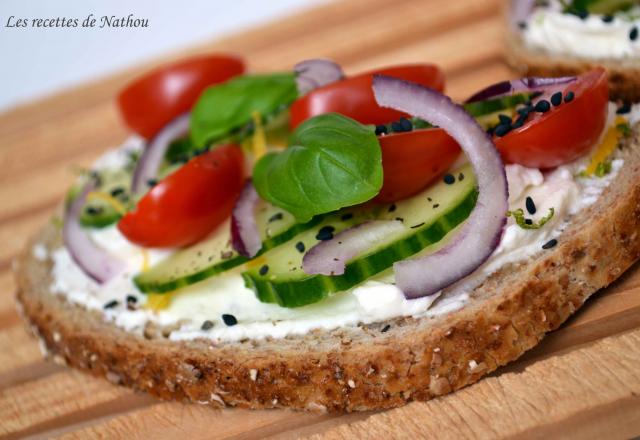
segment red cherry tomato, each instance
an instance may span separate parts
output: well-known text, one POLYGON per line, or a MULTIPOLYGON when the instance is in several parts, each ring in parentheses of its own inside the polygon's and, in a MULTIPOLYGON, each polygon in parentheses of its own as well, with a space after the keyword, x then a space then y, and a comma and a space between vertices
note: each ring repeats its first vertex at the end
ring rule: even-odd
POLYGON ((460 153, 460 148, 455 140, 448 135, 442 128, 429 128, 410 132, 387 135, 379 138, 382 152, 382 161, 384 177, 383 186, 375 201, 387 203, 410 197, 423 189, 432 182, 451 166, 460 153))
POLYGON ((244 159, 240 148, 235 145, 225 145, 196 157, 153 187, 139 202, 135 209, 124 216, 118 224, 118 229, 131 241, 144 247, 181 247, 197 242, 206 236, 228 217, 241 190, 244 180, 244 159))
POLYGON ((563 90, 563 97, 569 92, 574 92, 574 99, 568 103, 564 101, 559 107, 552 107, 547 113, 536 113, 520 128, 512 131, 502 137, 495 137, 494 141, 506 163, 515 163, 534 168, 552 168, 572 161, 584 154, 596 143, 604 128, 607 118, 608 96, 608 84, 606 71, 600 67, 582 75, 563 90))
POLYGON ((210 85, 226 81, 232 77, 243 73, 245 69, 243 61, 233 56, 225 55, 209 55, 187 59, 155 69, 132 82, 118 95, 118 104, 126 124, 135 132, 148 139, 152 137, 169 122, 183 113, 189 111, 203 90, 210 85))
POLYGON ((342 114, 365 124, 382 124, 397 120, 406 114, 391 109, 383 108, 377 105, 372 88, 372 79, 374 74, 382 74, 414 82, 441 91, 444 87, 444 76, 439 67, 429 64, 416 64, 380 69, 364 73, 338 81, 317 89, 300 98, 293 103, 290 110, 290 127, 293 129, 310 117, 325 113, 334 112, 342 114))

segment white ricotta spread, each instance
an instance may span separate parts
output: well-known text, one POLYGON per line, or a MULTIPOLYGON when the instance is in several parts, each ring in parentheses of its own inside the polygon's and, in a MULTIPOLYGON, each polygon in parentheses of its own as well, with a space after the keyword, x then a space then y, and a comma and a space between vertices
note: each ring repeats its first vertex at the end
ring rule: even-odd
POLYGON ((590 15, 584 19, 572 14, 563 13, 560 2, 554 0, 544 7, 536 7, 526 22, 526 27, 521 31, 526 45, 533 48, 542 49, 555 54, 572 55, 593 59, 613 58, 620 59, 637 58, 640 54, 640 37, 633 40, 629 36, 634 27, 640 27, 640 7, 636 7, 627 12, 616 14, 611 22, 604 22, 601 15, 590 15))
MULTIPOLYGON (((537 213, 530 216, 535 221, 546 215, 551 206, 556 210, 553 218, 540 229, 524 230, 510 218, 499 246, 485 264, 469 276, 437 295, 408 301, 393 283, 393 273, 389 271, 349 291, 339 293, 319 303, 295 309, 260 302, 251 290, 245 287, 238 272, 217 276, 188 287, 174 294, 168 309, 153 311, 140 307, 127 309, 125 297, 135 295, 138 305, 144 304, 146 296, 136 290, 131 277, 141 270, 145 256, 142 249, 130 243, 113 227, 91 231, 91 238, 100 246, 127 262, 127 270, 103 286, 98 285, 81 271, 64 247, 47 254, 40 245, 33 250, 37 258, 51 258, 53 262, 51 293, 67 296, 70 301, 89 308, 102 311, 106 319, 129 331, 141 333, 147 322, 176 327, 169 337, 174 340, 208 338, 217 341, 230 341, 246 339, 278 338, 306 333, 314 329, 332 330, 336 328, 376 322, 400 316, 436 316, 460 309, 467 302, 470 292, 494 272, 507 263, 524 261, 543 251, 541 246, 561 233, 568 223, 568 219, 595 202, 623 165, 623 160, 613 160, 611 172, 604 177, 580 178, 575 177, 586 165, 588 157, 546 173, 518 165, 507 165, 510 209, 525 208, 525 200, 528 195, 536 202, 537 213), (221 318, 224 313, 237 317, 238 325, 226 326, 221 318), (208 330, 202 330, 201 325, 207 319, 215 324, 208 330), (103 305, 115 299, 119 302, 117 306, 105 309, 103 305)), ((133 139, 122 149, 109 153, 99 161, 100 166, 122 166, 130 151, 141 148, 140 141, 133 139)), ((148 250, 146 256, 152 264, 166 257, 168 251, 148 250)), ((640 113, 635 105, 632 115, 640 113)))

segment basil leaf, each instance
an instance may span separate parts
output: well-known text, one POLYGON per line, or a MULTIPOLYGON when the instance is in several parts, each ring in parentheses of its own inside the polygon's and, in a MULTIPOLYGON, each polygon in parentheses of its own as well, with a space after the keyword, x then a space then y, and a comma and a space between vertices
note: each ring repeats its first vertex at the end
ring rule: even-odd
POLYGON ((296 129, 290 139, 290 146, 284 151, 265 155, 256 164, 253 174, 253 183, 260 196, 271 203, 288 211, 300 222, 306 222, 316 215, 365 202, 378 194, 383 182, 381 151, 379 143, 372 128, 339 114, 327 113, 307 120, 296 129))
POLYGON ((263 116, 276 112, 280 107, 288 105, 298 97, 298 93, 294 73, 277 73, 265 75, 247 75, 234 78, 224 83, 207 88, 202 94, 194 106, 191 116, 191 136, 196 147, 201 148, 230 134, 248 124, 251 120, 253 111, 263 116))

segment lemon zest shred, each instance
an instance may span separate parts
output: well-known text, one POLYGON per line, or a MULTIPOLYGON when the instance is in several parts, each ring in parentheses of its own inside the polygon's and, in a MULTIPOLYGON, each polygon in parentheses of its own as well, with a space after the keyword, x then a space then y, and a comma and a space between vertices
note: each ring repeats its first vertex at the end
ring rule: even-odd
POLYGON ((101 200, 107 203, 113 207, 119 214, 124 215, 127 213, 127 209, 125 207, 122 203, 112 196, 103 192, 97 191, 92 191, 88 193, 87 198, 88 201, 97 200, 101 200))
POLYGON ((252 138, 252 147, 254 158, 256 161, 263 156, 267 152, 267 148, 266 137, 264 129, 262 122, 262 118, 259 112, 253 111, 251 116, 253 121, 254 127, 254 132, 252 138))
POLYGON ((617 116, 613 125, 609 128, 602 141, 593 154, 590 162, 586 169, 583 172, 585 176, 591 176, 595 174, 600 164, 604 163, 609 156, 613 153, 618 143, 620 136, 620 132, 616 125, 626 122, 625 117, 617 116))
POLYGON ((170 305, 174 295, 173 292, 159 294, 157 293, 147 293, 147 299, 143 307, 150 310, 157 311, 163 310, 167 309, 170 305))

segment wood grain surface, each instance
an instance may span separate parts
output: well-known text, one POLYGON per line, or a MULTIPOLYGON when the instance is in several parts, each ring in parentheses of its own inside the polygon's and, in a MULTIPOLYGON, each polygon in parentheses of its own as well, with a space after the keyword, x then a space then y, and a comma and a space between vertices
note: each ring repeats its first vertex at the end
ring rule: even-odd
MULTIPOLYGON (((640 270, 637 265, 611 287, 597 294, 575 317, 517 362, 452 395, 384 412, 333 415, 270 411, 217 410, 201 406, 162 402, 43 360, 36 342, 28 335, 14 307, 11 262, 26 241, 49 217, 73 178, 73 165, 89 165, 101 152, 122 142, 128 133, 119 120, 113 100, 115 92, 134 75, 153 66, 148 65, 0 114, 0 333, 0 439, 31 438, 124 438, 128 439, 283 438, 435 438, 439 439, 540 438, 629 438, 640 434, 640 270)), ((501 2, 497 0, 356 0, 329 4, 274 23, 168 56, 157 63, 186 55, 215 50, 233 51, 245 57, 253 71, 285 70, 301 59, 320 56, 334 58, 350 73, 391 63, 432 61, 441 65, 447 74, 447 91, 459 100, 480 87, 512 75, 502 60, 501 2)))

